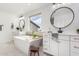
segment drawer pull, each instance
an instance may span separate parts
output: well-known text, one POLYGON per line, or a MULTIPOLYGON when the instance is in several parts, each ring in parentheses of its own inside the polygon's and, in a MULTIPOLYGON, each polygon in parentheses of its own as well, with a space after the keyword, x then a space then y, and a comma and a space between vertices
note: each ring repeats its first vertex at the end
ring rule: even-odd
POLYGON ((74 38, 74 40, 79 40, 79 38, 74 38))
POLYGON ((74 48, 75 48, 79 49, 79 47, 74 46, 74 48))

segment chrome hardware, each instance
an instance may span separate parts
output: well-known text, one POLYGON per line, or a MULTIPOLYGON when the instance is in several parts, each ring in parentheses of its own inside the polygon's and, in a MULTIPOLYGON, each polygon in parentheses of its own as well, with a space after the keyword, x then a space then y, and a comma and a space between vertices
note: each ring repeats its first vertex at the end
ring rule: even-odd
POLYGON ((73 47, 79 49, 79 47, 75 46, 73 47))

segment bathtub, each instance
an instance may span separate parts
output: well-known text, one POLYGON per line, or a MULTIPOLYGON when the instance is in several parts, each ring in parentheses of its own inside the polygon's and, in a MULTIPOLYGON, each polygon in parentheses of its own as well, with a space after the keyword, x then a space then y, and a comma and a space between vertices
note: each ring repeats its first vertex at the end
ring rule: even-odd
POLYGON ((16 48, 17 48, 28 56, 29 54, 29 49, 30 45, 33 45, 38 46, 40 44, 38 44, 41 39, 42 41, 42 37, 34 39, 33 38, 32 36, 14 36, 14 43, 16 48))

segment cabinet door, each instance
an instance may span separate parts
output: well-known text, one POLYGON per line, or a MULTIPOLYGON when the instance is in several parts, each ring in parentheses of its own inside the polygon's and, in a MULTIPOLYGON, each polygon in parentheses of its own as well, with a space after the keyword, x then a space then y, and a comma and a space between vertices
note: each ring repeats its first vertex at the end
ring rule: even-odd
POLYGON ((70 49, 71 53, 71 56, 79 56, 79 36, 72 36, 71 39, 71 51, 70 49))
POLYGON ((43 51, 48 53, 49 51, 49 42, 50 40, 49 35, 45 34, 43 36, 43 51))
POLYGON ((59 56, 69 56, 69 41, 59 40, 59 56))
POLYGON ((51 54, 55 56, 58 56, 58 43, 59 42, 55 41, 55 38, 51 38, 53 39, 50 39, 50 49, 49 49, 51 54))
POLYGON ((48 53, 49 51, 49 38, 44 38, 43 43, 43 51, 48 53))
POLYGON ((71 42, 71 56, 73 52, 78 54, 79 56, 79 42, 71 42))

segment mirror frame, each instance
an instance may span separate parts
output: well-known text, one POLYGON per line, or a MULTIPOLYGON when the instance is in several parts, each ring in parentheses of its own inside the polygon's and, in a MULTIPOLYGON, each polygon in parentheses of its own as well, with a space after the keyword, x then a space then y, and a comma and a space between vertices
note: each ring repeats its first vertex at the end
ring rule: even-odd
POLYGON ((73 21, 75 16, 74 12, 71 8, 67 7, 60 7, 56 9, 55 9, 53 13, 52 13, 50 17, 50 21, 53 26, 58 29, 58 28, 62 28, 60 29, 68 27, 70 24, 71 26, 71 24, 73 21), (70 23, 63 27, 56 27, 54 24, 54 18, 51 16, 58 10, 63 8, 66 8, 70 10, 72 12, 73 16, 72 21, 70 23))
POLYGON ((25 27, 25 20, 23 19, 22 18, 19 22, 19 28, 21 32, 25 27), (24 24, 21 28, 21 23, 20 25, 21 21, 23 21, 24 24))

